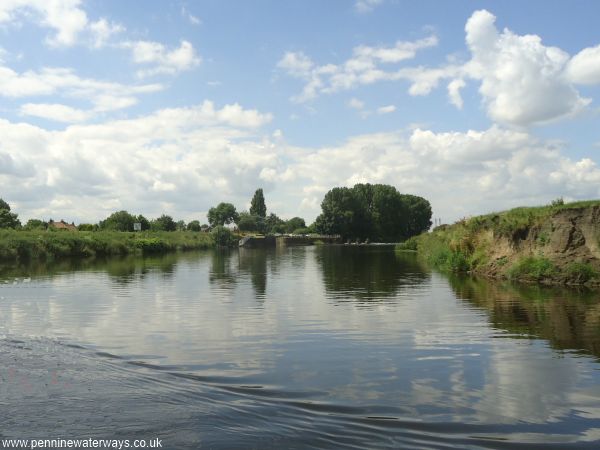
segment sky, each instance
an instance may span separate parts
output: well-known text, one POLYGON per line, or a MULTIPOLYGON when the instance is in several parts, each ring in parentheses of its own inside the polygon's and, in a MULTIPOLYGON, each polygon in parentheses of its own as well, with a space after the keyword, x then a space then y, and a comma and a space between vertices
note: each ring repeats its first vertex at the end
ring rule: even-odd
POLYGON ((449 223, 464 217, 519 206, 546 204, 559 197, 569 200, 600 198, 600 35, 597 31, 598 1, 514 1, 294 0, 117 1, 107 0, 1 0, 0 5, 0 194, 24 220, 35 218, 94 223, 121 209, 152 218, 167 213, 177 219, 206 221, 206 211, 222 201, 233 203, 239 211, 248 209, 254 190, 263 187, 268 210, 284 218, 300 216, 311 222, 319 214, 322 198, 331 187, 368 183, 392 184, 401 192, 425 197, 431 202, 434 217, 449 223))

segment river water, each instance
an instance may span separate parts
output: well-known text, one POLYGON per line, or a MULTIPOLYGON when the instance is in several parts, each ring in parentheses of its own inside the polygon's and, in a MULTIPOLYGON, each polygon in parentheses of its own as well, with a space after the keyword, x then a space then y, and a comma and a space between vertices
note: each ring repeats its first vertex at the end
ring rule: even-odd
POLYGON ((164 448, 599 448, 600 430, 600 296, 595 292, 527 287, 463 277, 449 277, 424 268, 412 253, 396 253, 391 247, 319 246, 189 253, 152 258, 128 258, 0 268, 0 438, 47 439, 54 438, 161 439, 164 448))

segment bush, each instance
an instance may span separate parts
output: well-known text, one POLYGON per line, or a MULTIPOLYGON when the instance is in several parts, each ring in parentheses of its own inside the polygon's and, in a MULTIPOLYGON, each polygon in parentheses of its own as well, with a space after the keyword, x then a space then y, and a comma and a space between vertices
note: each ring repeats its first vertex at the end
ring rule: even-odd
POLYGON ((417 249, 417 243, 418 241, 416 237, 412 237, 401 243, 397 244, 395 248, 398 250, 403 250, 416 251, 417 249))
POLYGON ((572 262, 566 267, 565 271, 570 281, 578 283, 584 283, 599 276, 598 272, 593 268, 590 264, 582 262, 572 262))
POLYGON ((216 245, 220 247, 231 247, 237 245, 237 239, 229 229, 223 226, 215 226, 211 232, 211 235, 216 245))
POLYGON ((549 278, 557 273, 557 268, 547 258, 530 256, 523 258, 509 268, 506 275, 511 279, 541 280, 545 278, 549 278))
POLYGON ((292 234, 299 235, 303 235, 310 234, 312 230, 306 227, 305 227, 303 228, 298 228, 294 230, 292 234))
POLYGON ((136 247, 142 250, 143 253, 159 253, 166 252, 172 248, 164 241, 158 238, 143 238, 141 239, 137 239, 135 242, 136 247))

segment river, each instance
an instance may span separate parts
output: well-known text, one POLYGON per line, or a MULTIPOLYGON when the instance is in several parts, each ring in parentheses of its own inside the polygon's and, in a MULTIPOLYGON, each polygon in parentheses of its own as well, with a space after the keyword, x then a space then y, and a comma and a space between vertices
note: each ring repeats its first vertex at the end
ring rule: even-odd
POLYGON ((389 247, 319 246, 182 253, 149 258, 136 257, 0 267, 0 438, 47 439, 53 438, 162 439, 162 448, 502 448, 598 448, 600 432, 600 296, 594 292, 522 286, 440 274, 425 268, 412 253, 398 253, 389 247))

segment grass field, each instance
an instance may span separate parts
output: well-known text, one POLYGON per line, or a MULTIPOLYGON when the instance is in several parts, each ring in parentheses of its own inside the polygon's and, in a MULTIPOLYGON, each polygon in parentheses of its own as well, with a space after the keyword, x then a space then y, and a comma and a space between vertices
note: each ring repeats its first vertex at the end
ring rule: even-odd
POLYGON ((77 232, 63 231, 41 231, 0 230, 0 260, 9 261, 19 261, 35 259, 48 260, 65 257, 88 257, 133 254, 137 253, 144 254, 211 248, 215 246, 215 241, 212 235, 208 233, 187 231, 165 232, 153 232, 149 231, 136 233, 105 231, 88 232, 82 231, 77 232))

